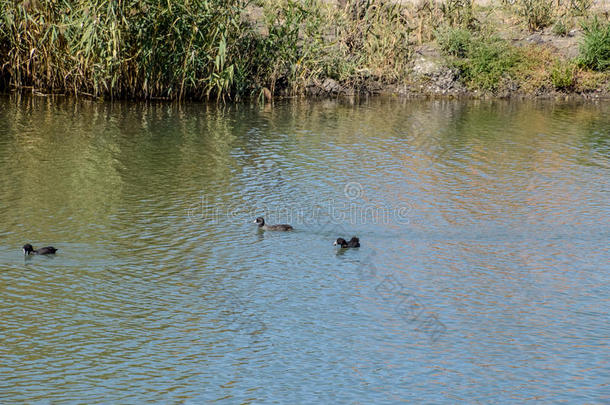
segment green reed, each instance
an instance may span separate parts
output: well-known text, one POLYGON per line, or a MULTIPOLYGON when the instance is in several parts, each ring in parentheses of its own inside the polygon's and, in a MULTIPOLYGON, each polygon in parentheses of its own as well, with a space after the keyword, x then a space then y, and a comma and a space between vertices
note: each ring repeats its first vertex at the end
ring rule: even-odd
POLYGON ((168 99, 257 96, 264 92, 296 94, 302 93, 308 83, 322 77, 332 77, 350 84, 358 83, 364 73, 388 82, 405 75, 409 58, 408 37, 412 30, 401 7, 389 1, 371 0, 365 2, 350 0, 345 9, 321 0, 181 0, 176 1, 140 0, 28 0, 24 1, 0 0, 0 82, 13 88, 31 88, 41 92, 67 92, 98 97, 163 98, 168 99), (250 19, 248 11, 262 10, 262 19, 250 19))
POLYGON ((0 0, 0 49, 1 73, 13 87, 31 87, 44 91, 66 91, 114 97, 172 98, 222 96, 230 94, 235 68, 232 51, 247 25, 240 17, 246 2, 241 0, 175 1, 105 0, 84 1, 80 0, 16 1, 0 0))

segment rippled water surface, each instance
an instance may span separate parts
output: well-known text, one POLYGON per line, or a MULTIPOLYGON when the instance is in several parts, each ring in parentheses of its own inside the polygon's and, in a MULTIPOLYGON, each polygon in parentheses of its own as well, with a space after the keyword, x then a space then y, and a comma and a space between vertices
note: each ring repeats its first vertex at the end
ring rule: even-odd
POLYGON ((514 403, 531 402, 610 403, 610 104, 584 104, 376 100, 353 103, 332 101, 277 104, 273 107, 106 103, 72 99, 0 98, 0 402, 137 403, 143 401, 201 403, 217 399, 228 403, 395 403, 514 403), (296 230, 287 233, 259 232, 252 220, 263 215, 269 223, 291 223, 296 230), (22 257, 21 246, 26 242, 60 249, 55 257, 22 257), (362 248, 339 251, 332 245, 335 238, 359 235, 362 248))

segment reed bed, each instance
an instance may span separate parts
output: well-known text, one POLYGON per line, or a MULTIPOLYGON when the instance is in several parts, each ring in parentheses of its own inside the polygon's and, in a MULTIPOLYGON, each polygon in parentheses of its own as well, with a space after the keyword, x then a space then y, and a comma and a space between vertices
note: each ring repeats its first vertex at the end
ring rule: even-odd
POLYGON ((63 91, 113 97, 170 98, 221 96, 228 94, 233 82, 235 70, 234 50, 247 24, 240 19, 245 4, 242 0, 174 1, 104 0, 82 1, 55 0, 43 1, 30 0, 22 2, 0 0, 0 56, 2 63, 2 74, 12 87, 31 87, 48 92, 63 91))
MULTIPOLYGON (((494 63, 472 66, 480 46, 473 47, 470 38, 480 37, 483 31, 472 0, 424 0, 407 4, 389 0, 172 0, 0 0, 0 87, 47 93, 67 93, 109 98, 168 99, 238 99, 248 97, 264 99, 278 94, 291 95, 305 94, 307 88, 329 78, 356 91, 372 84, 397 84, 409 82, 414 50, 419 45, 437 40, 443 50, 461 59, 460 71, 467 80, 490 76, 494 84, 480 87, 494 88, 496 81, 494 63), (453 33, 451 37, 441 36, 448 32, 453 33), (469 58, 459 53, 472 53, 469 58)), ((561 16, 548 15, 546 5, 550 0, 518 0, 514 2, 505 1, 505 8, 522 17, 524 26, 533 29, 556 22, 556 32, 566 34, 571 20, 564 6, 561 16)), ((607 35, 592 35, 608 29, 606 22, 589 30, 581 65, 607 71, 607 35)), ((499 39, 491 46, 490 61, 497 49, 503 55, 514 55, 509 45, 499 39)), ((590 0, 572 0, 569 4, 579 5, 578 12, 586 12, 590 6, 590 0)))
POLYGON ((31 88, 41 92, 67 92, 98 97, 161 98, 169 99, 258 96, 265 93, 299 94, 317 77, 332 77, 352 85, 366 76, 391 81, 405 75, 409 56, 409 36, 413 29, 402 6, 382 0, 350 1, 341 6, 318 0, 297 1, 293 0, 180 0, 176 1, 104 0, 30 0, 22 1, 0 0, 0 76, 4 85, 14 88, 31 88), (257 19, 250 18, 253 10, 261 14, 257 19))

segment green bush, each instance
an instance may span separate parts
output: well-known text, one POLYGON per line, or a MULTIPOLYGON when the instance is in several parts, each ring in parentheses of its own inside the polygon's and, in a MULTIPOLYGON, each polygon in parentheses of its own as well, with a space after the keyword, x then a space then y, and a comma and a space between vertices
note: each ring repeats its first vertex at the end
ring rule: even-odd
POLYGON ((569 90, 573 88, 575 84, 575 65, 568 63, 561 63, 557 62, 553 67, 551 71, 550 77, 552 85, 558 90, 569 90))
POLYGON ((511 70, 515 67, 519 60, 519 54, 503 40, 496 38, 491 38, 473 42, 470 53, 470 63, 468 67, 464 72, 466 77, 471 80, 476 87, 488 90, 495 90, 499 85, 501 80, 506 76, 510 76, 511 70))
MULTIPOLYGON (((461 79, 469 88, 493 91, 498 89, 504 79, 512 76, 517 65, 520 62, 521 56, 517 49, 513 48, 504 40, 497 37, 483 35, 473 36, 464 48, 458 48, 461 50, 466 49, 465 55, 451 57, 450 64, 459 70, 461 79)), ((463 33, 456 36, 462 38, 463 33)), ((460 41, 460 46, 464 44, 460 41)), ((453 44, 458 43, 455 40, 453 44)))
POLYGON ((610 69, 610 23, 602 23, 596 18, 587 22, 583 22, 582 27, 584 36, 580 45, 580 51, 579 62, 581 66, 600 71, 604 71, 610 69))
POLYGON ((441 51, 446 55, 464 58, 468 54, 469 48, 472 41, 472 34, 468 29, 444 27, 436 31, 436 38, 441 51))

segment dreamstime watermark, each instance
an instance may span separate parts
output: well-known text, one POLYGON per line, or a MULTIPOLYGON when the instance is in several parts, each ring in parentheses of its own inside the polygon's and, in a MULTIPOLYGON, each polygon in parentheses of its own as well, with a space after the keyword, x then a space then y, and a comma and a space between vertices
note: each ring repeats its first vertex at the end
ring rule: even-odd
POLYGON ((364 187, 359 182, 348 182, 343 189, 346 200, 342 201, 331 199, 309 206, 264 205, 246 210, 241 207, 227 207, 212 203, 205 195, 200 196, 200 201, 187 207, 187 217, 190 222, 199 222, 220 223, 237 221, 242 222, 246 219, 251 219, 261 216, 265 216, 267 222, 286 222, 294 225, 305 224, 309 225, 316 224, 349 224, 353 225, 362 224, 409 224, 412 219, 412 207, 407 202, 397 206, 383 202, 364 201, 364 187))
POLYGON ((347 198, 351 200, 362 198, 364 193, 363 192, 363 188, 361 184, 357 182, 348 182, 344 187, 344 193, 347 198))

